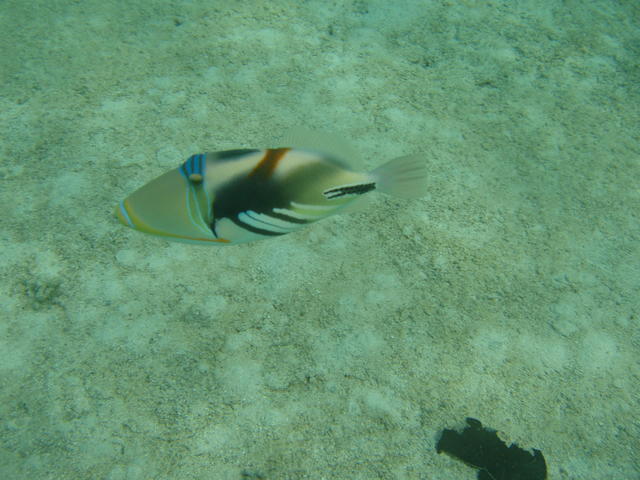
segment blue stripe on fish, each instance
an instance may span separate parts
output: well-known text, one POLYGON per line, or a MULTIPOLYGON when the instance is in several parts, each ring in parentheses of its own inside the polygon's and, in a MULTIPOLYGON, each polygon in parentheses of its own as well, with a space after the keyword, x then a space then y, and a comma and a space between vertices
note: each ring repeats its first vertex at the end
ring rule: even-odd
POLYGON ((205 154, 195 154, 190 157, 184 162, 180 168, 181 174, 186 177, 190 181, 198 183, 202 181, 204 177, 205 159, 205 154))

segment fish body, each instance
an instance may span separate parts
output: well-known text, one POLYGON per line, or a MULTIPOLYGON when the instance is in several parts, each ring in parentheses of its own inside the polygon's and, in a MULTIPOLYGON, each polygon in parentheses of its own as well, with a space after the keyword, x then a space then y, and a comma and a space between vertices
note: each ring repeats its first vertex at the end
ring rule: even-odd
POLYGON ((287 234, 340 211, 346 206, 372 191, 380 190, 392 193, 399 188, 412 196, 411 192, 422 191, 417 185, 425 176, 425 167, 416 156, 398 158, 369 173, 353 172, 342 160, 323 152, 301 148, 275 148, 271 149, 240 149, 193 155, 179 167, 160 176, 137 190, 119 204, 116 214, 121 223, 140 231, 164 237, 168 240, 215 245, 227 245, 248 242, 287 234))

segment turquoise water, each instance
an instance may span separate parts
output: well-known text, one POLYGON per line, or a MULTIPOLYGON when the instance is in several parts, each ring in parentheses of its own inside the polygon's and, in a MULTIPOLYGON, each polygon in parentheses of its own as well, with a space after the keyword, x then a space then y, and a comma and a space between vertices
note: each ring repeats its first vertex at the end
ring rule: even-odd
POLYGON ((15 479, 473 479, 475 471, 434 450, 441 429, 463 426, 465 416, 473 416, 522 446, 541 449, 553 479, 640 479, 639 367, 640 203, 640 8, 637 2, 497 1, 210 2, 206 1, 4 1, 0 3, 0 232, 0 477, 15 479), (367 170, 401 154, 423 152, 432 173, 427 197, 409 202, 377 194, 363 210, 333 217, 288 236, 252 244, 215 248, 170 243, 122 227, 113 216, 114 205, 133 190, 196 152, 269 145, 286 130, 298 125, 338 134, 349 141, 367 170))

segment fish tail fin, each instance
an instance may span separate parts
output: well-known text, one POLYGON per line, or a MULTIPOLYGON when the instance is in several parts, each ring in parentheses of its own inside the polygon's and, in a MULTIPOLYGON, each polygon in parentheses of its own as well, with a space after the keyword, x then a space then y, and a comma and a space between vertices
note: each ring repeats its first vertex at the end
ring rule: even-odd
POLYGON ((427 193, 426 189, 427 167, 424 157, 419 154, 414 154, 396 158, 380 166, 372 171, 371 174, 376 184, 376 189, 386 194, 407 198, 419 198, 427 193))

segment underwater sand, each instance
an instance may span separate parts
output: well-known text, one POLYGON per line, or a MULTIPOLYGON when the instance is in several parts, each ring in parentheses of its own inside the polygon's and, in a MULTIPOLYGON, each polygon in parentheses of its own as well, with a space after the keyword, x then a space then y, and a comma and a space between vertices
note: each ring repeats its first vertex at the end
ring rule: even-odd
POLYGON ((0 5, 0 269, 0 479, 474 479, 475 471, 434 450, 441 429, 462 427, 466 416, 476 417, 508 440, 544 452, 551 479, 640 479, 640 189, 640 5, 633 1, 381 1, 165 2, 5 0, 0 5), (427 197, 409 202, 376 194, 364 210, 333 217, 286 237, 252 244, 221 248, 173 244, 125 228, 112 216, 115 205, 133 190, 197 152, 274 145, 274 138, 296 125, 340 134, 359 152, 362 168, 370 169, 397 155, 422 151, 432 173, 427 197))

